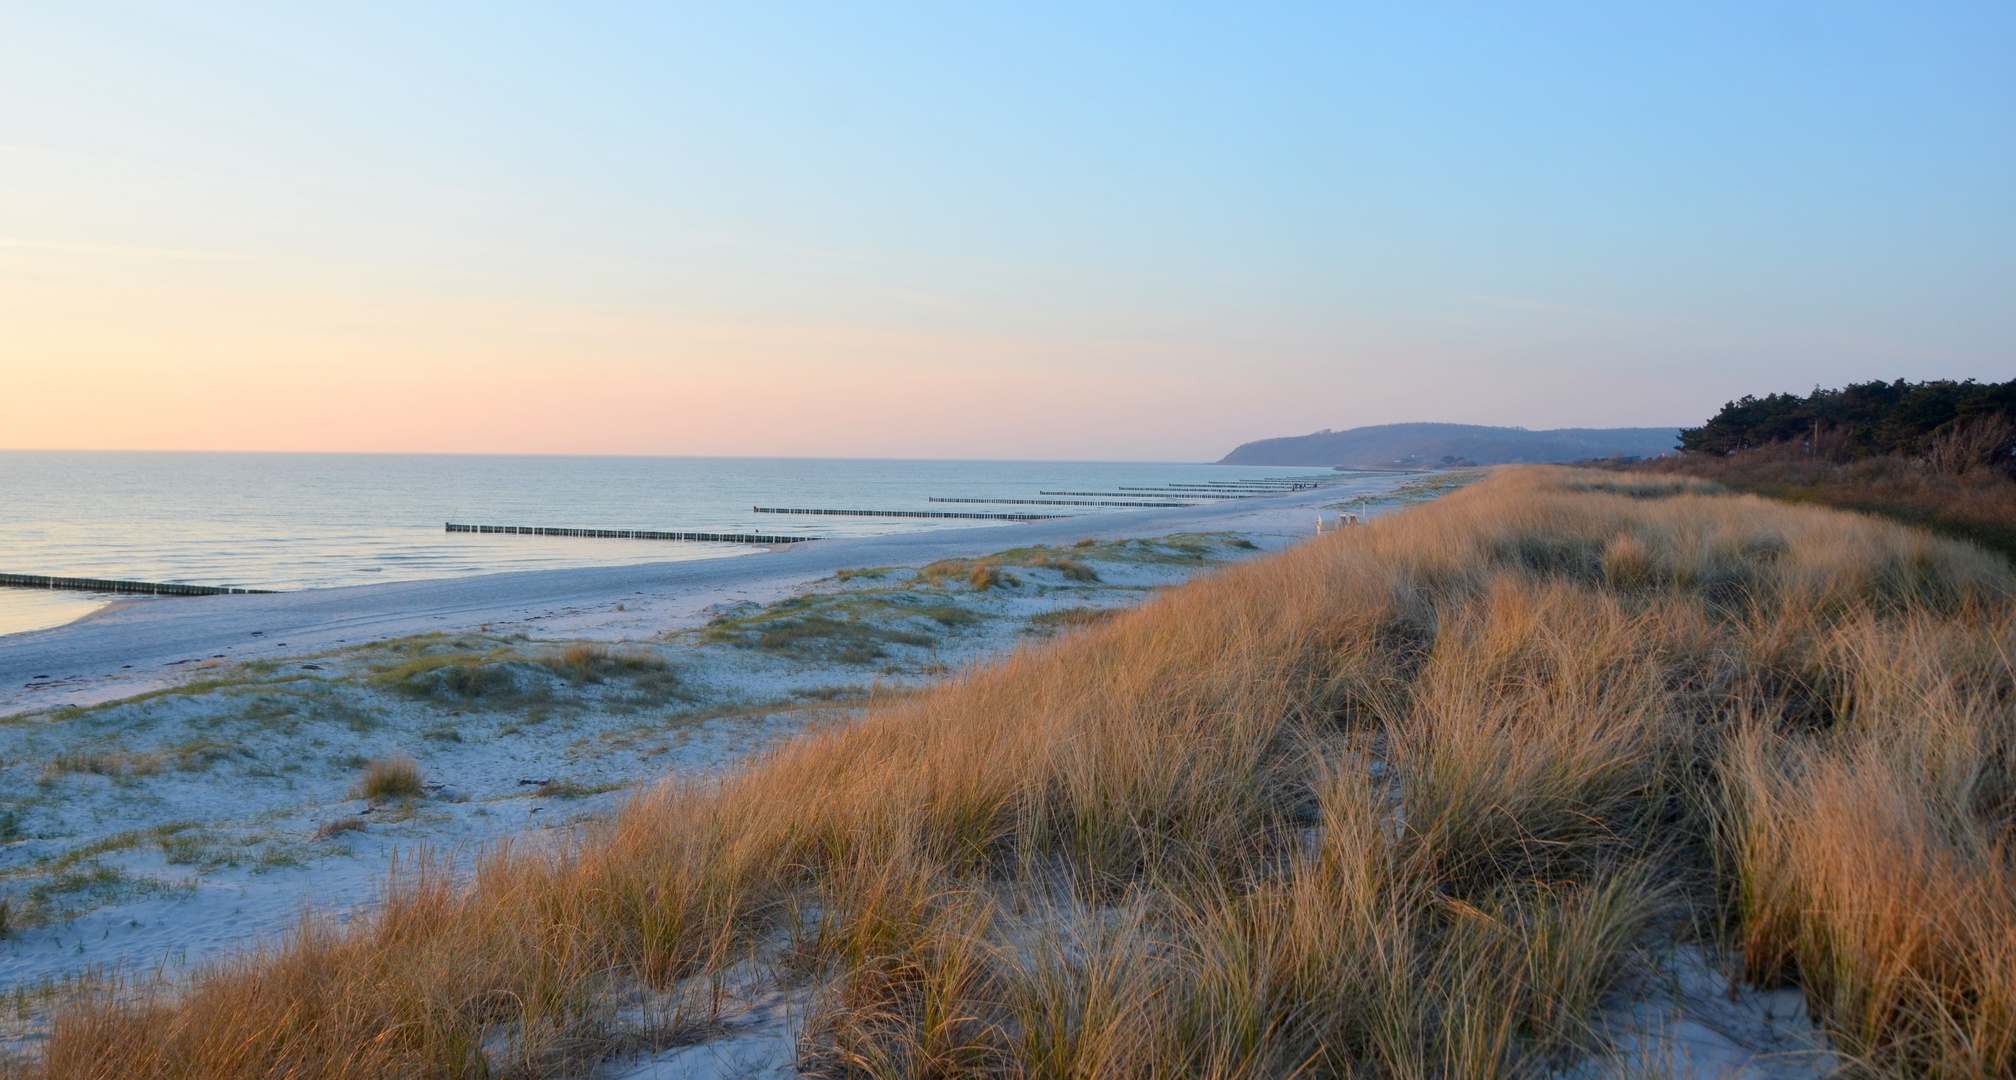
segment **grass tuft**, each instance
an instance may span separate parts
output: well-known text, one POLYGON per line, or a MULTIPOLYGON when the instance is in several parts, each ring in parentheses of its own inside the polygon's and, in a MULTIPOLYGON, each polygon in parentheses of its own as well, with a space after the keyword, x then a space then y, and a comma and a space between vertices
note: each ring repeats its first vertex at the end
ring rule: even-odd
POLYGON ((664 660, 643 649, 621 650, 595 644, 576 644, 568 647, 557 655, 543 658, 540 664, 572 685, 595 684, 617 676, 633 677, 650 674, 664 674, 669 666, 664 660))
POLYGON ((417 762, 409 757, 396 756, 374 759, 366 765, 357 787, 358 797, 374 802, 415 799, 423 794, 423 774, 417 762))
POLYGON ((363 818, 354 815, 332 820, 324 823, 318 827, 312 839, 318 841, 334 838, 348 832, 367 832, 367 824, 363 818))

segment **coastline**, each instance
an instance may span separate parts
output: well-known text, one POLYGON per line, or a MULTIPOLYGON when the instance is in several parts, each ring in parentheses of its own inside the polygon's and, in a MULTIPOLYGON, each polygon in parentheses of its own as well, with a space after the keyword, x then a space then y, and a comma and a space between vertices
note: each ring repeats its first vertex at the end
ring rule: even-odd
POLYGON ((1313 533, 1317 509, 1363 496, 1380 499, 1419 475, 1366 476, 1319 490, 1211 506, 1109 513, 1018 524, 813 541, 729 557, 438 578, 270 594, 150 599, 117 602, 67 624, 0 637, 0 718, 55 708, 97 705, 176 684, 203 669, 418 634, 488 628, 545 637, 615 642, 705 622, 704 608, 726 601, 768 602, 799 585, 847 568, 977 557, 1014 546, 1224 530, 1286 539, 1313 533))
POLYGON ((249 943, 281 941, 298 923, 304 904, 339 923, 374 906, 399 851, 476 852, 492 841, 539 836, 613 815, 641 781, 706 774, 816 725, 848 718, 877 693, 904 694, 1016 649, 1097 610, 1135 606, 1158 590, 1312 537, 1315 517, 1363 494, 1388 508, 1432 496, 1434 488, 1404 475, 1290 496, 1194 508, 809 543, 731 558, 510 573, 274 594, 131 600, 66 626, 0 639, 0 716, 0 777, 21 796, 0 804, 21 840, 0 846, 0 895, 39 904, 34 930, 0 944, 0 987, 64 978, 93 964, 184 967, 223 958, 249 943), (446 698, 398 672, 425 670, 435 652, 484 670, 561 671, 575 646, 622 642, 614 655, 654 657, 641 680, 620 675, 560 687, 549 704, 446 698), (806 611, 870 620, 891 652, 866 643, 870 661, 837 645, 751 649, 749 639, 806 611), (351 789, 360 761, 410 755, 441 788, 416 809, 378 814, 351 789), (1007 554, 1019 582, 1006 590, 968 588, 963 567, 949 587, 915 587, 916 567, 1007 554), (1077 579, 1044 562, 1012 562, 1034 545, 1049 545, 1094 570, 1077 579), (331 821, 370 824, 370 829, 328 834, 331 821))

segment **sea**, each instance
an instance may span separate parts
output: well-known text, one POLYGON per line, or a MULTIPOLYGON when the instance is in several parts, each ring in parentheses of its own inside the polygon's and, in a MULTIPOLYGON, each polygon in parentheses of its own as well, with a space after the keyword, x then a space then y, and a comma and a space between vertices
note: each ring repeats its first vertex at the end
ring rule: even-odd
MULTIPOLYGON (((291 590, 525 570, 741 556, 758 549, 742 544, 448 532, 446 524, 708 532, 781 536, 842 537, 1003 524, 1000 520, 767 514, 753 508, 880 510, 967 513, 1102 514, 1124 507, 931 501, 935 499, 1162 501, 1186 491, 1173 485, 1336 474, 1328 469, 1157 463, 682 457, 0 451, 0 573, 291 590)), ((0 587, 0 635, 60 625, 117 600, 112 594, 0 587)))

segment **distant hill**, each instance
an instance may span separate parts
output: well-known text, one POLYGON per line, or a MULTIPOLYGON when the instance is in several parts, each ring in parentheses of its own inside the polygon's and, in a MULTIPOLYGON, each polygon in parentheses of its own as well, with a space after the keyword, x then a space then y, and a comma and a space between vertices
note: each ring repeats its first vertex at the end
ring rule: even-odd
POLYGON ((1679 428, 1558 429, 1535 431, 1522 428, 1438 423, 1401 423, 1262 440, 1243 444, 1221 459, 1219 464, 1285 466, 1368 466, 1529 463, 1558 462, 1621 456, 1652 457, 1675 450, 1679 428))

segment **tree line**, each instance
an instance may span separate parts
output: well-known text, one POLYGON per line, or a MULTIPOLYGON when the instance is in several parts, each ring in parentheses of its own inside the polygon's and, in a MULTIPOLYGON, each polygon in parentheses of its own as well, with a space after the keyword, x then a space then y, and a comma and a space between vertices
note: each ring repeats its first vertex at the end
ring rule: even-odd
POLYGON ((1912 381, 1851 383, 1839 389, 1815 388, 1810 395, 1772 393, 1761 398, 1748 395, 1728 403, 1701 427, 1683 429, 1679 438, 1682 451, 1725 455, 1775 444, 1798 443, 1826 456, 1847 460, 1888 455, 1919 458, 1937 457, 1965 443, 1969 455, 2007 467, 2016 448, 2016 378, 2004 383, 1944 380, 1912 381))

